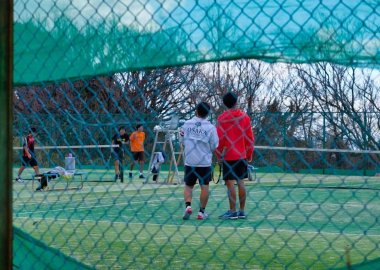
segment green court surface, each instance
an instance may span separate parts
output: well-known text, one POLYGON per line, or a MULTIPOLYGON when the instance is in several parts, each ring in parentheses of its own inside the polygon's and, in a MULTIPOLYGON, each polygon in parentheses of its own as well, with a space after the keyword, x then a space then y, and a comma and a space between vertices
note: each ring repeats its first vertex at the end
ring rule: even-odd
MULTIPOLYGON (((257 182, 248 182, 246 186, 248 193, 246 211, 248 218, 244 220, 219 220, 218 216, 228 209, 227 195, 224 184, 210 184, 210 199, 206 210, 210 215, 209 219, 202 221, 196 219, 199 203, 199 186, 194 189, 193 208, 194 212, 190 220, 182 221, 184 206, 182 185, 144 184, 137 177, 125 183, 99 182, 86 181, 82 190, 33 192, 30 181, 14 184, 14 199, 13 203, 14 225, 47 244, 80 261, 97 269, 285 269, 330 269, 345 266, 345 249, 349 247, 352 264, 380 257, 380 222, 378 217, 380 210, 380 192, 377 188, 379 178, 339 177, 287 174, 258 174, 257 182)), ((102 176, 112 179, 113 171, 92 171, 87 179, 93 180, 102 176)))

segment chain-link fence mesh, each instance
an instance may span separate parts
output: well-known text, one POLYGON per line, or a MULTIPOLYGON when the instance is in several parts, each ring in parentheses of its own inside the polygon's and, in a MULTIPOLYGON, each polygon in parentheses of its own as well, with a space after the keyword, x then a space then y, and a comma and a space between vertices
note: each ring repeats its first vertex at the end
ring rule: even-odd
POLYGON ((34 1, 14 0, 14 68, 13 173, 14 269, 29 269, 210 269, 380 269, 380 224, 378 216, 380 208, 380 74, 376 68, 379 62, 379 26, 380 5, 378 1, 79 1, 34 1), (238 96, 236 108, 227 109, 229 102, 222 98, 229 91, 238 96), (198 104, 203 101, 211 106, 206 118, 198 104), (224 161, 221 180, 217 183, 219 171, 218 161, 224 161), (200 184, 192 185, 191 176, 195 171, 200 184), (254 137, 254 153, 250 161, 250 149, 253 145, 251 130, 254 137), (230 171, 233 180, 222 181, 230 171), (214 138, 220 144, 215 151, 214 138))

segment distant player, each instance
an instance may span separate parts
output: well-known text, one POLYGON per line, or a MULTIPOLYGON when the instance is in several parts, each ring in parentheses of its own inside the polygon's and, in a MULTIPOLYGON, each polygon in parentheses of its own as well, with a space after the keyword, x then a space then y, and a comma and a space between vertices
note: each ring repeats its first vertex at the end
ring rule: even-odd
POLYGON ((198 179, 198 181, 201 188, 200 197, 200 208, 198 214, 197 219, 202 220, 207 218, 208 216, 205 210, 208 201, 209 193, 209 183, 211 180, 212 168, 211 170, 212 156, 214 151, 218 145, 218 137, 216 129, 207 119, 210 111, 210 106, 205 102, 200 102, 196 108, 195 117, 185 122, 180 133, 183 138, 184 152, 185 172, 184 183, 185 181, 184 193, 185 209, 183 217, 184 220, 188 220, 193 211, 191 206, 193 189, 198 179))
POLYGON ((27 136, 23 139, 23 149, 22 162, 21 166, 18 171, 18 174, 16 178, 16 181, 22 183, 23 181, 21 177, 22 172, 24 171, 25 167, 29 165, 34 169, 35 173, 35 174, 39 174, 39 169, 38 164, 34 150, 35 146, 35 139, 33 135, 36 131, 36 130, 33 126, 29 131, 27 136))
POLYGON ((133 178, 133 173, 134 163, 138 163, 139 165, 139 178, 143 179, 145 178, 143 174, 144 162, 144 148, 145 134, 143 131, 143 127, 141 124, 137 124, 139 125, 136 125, 136 131, 133 132, 130 136, 130 146, 133 157, 133 161, 131 163, 130 167, 129 178, 133 178))
POLYGON ((119 133, 115 134, 112 139, 112 144, 115 145, 117 144, 120 147, 116 147, 112 148, 112 152, 114 160, 115 170, 115 180, 116 182, 119 178, 122 183, 124 178, 123 179, 124 174, 123 169, 124 147, 125 144, 128 143, 129 139, 128 135, 126 134, 125 129, 124 127, 119 127, 119 133))

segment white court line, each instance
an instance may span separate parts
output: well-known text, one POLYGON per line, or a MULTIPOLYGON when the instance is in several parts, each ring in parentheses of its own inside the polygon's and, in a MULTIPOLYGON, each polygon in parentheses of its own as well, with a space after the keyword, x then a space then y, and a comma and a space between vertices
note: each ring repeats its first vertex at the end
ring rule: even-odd
MULTIPOLYGON (((130 222, 108 221, 101 220, 75 219, 66 219, 44 218, 37 218, 34 220, 38 220, 59 221, 65 223, 72 221, 80 223, 106 223, 114 225, 131 226, 140 226, 144 227, 151 226, 156 226, 161 228, 166 227, 170 227, 177 228, 179 227, 191 229, 201 227, 204 229, 209 229, 213 231, 221 231, 225 229, 228 230, 238 231, 242 230, 243 231, 262 232, 266 233, 270 235, 277 232, 282 233, 291 233, 296 234, 300 233, 304 234, 331 235, 354 236, 380 237, 380 234, 368 234, 346 233, 329 232, 319 231, 320 232, 312 231, 299 230, 279 229, 269 229, 249 227, 244 227, 212 226, 205 225, 201 224, 200 226, 179 224, 178 225, 172 224, 152 223, 130 222)), ((21 217, 17 219, 31 219, 28 217, 21 217)), ((219 221, 224 224, 226 222, 235 222, 233 221, 219 221)))
MULTIPOLYGON (((320 203, 316 202, 298 202, 294 200, 289 201, 273 200, 261 200, 253 201, 247 200, 247 205, 253 204, 262 203, 302 205, 307 206, 321 205, 322 206, 336 206, 340 207, 343 205, 353 207, 358 207, 363 208, 364 205, 366 209, 377 210, 375 209, 380 208, 380 203, 378 206, 376 202, 372 203, 370 207, 367 206, 370 204, 362 204, 353 202, 337 203, 324 202, 320 203)), ((182 197, 174 198, 169 196, 174 194, 170 192, 168 193, 144 194, 138 194, 137 198, 141 200, 141 197, 166 196, 164 200, 160 199, 143 201, 142 200, 123 203, 118 202, 117 204, 113 203, 103 204, 95 206, 90 206, 90 208, 94 208, 107 207, 118 205, 124 205, 153 203, 160 202, 178 200, 182 201, 184 199, 182 197)), ((27 206, 34 205, 38 205, 46 203, 52 203, 59 202, 60 204, 77 203, 77 204, 81 202, 85 204, 90 204, 95 201, 100 203, 102 202, 98 198, 86 199, 71 200, 63 201, 61 197, 57 197, 57 200, 49 200, 41 202, 26 202, 27 206)), ((226 194, 223 195, 218 193, 214 195, 212 193, 209 201, 212 202, 213 198, 225 198, 226 194)), ((26 203, 17 203, 17 199, 13 204, 15 206, 22 206, 26 203)), ((127 199, 130 197, 136 197, 136 194, 130 196, 126 196, 123 194, 123 199, 127 199)), ((264 191, 256 191, 255 194, 263 193, 267 193, 264 191)), ((76 208, 64 208, 67 209, 78 209, 76 208)), ((115 199, 119 199, 117 196, 115 199)), ((81 207, 87 209, 89 208, 81 207)))

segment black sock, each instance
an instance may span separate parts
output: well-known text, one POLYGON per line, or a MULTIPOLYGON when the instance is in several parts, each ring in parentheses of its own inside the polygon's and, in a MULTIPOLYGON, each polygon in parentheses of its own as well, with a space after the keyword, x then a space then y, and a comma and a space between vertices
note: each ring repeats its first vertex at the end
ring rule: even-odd
POLYGON ((186 202, 185 205, 186 203, 186 207, 191 206, 191 202, 186 202))
POLYGON ((205 211, 205 208, 203 208, 201 207, 199 211, 202 213, 206 212, 205 211))

